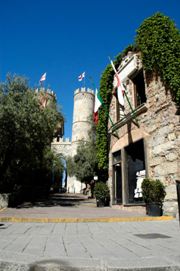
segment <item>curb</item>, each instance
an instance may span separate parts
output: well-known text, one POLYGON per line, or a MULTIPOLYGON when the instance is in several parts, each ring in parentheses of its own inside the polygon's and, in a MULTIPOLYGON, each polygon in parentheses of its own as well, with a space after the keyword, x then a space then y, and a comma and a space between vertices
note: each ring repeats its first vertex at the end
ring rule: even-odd
POLYGON ((0 222, 7 222, 26 223, 30 223, 34 222, 41 223, 77 223, 96 222, 135 222, 154 221, 167 221, 176 219, 172 216, 168 216, 154 217, 146 216, 148 217, 109 217, 89 218, 39 218, 13 217, 0 217, 0 222))
POLYGON ((2 212, 6 209, 7 209, 5 206, 4 208, 0 208, 0 212, 2 212))

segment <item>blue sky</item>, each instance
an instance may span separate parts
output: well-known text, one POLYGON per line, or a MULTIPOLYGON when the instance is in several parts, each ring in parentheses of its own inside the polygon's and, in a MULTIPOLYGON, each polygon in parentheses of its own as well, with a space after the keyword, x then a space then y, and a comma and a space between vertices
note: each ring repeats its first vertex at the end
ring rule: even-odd
MULTIPOLYGON (((174 20, 178 28, 180 28, 180 0, 130 0, 126 1, 116 0, 11 0, 2 0, 0 4, 1 15, 0 18, 0 81, 4 81, 8 72, 25 76, 29 79, 29 83, 31 87, 37 86, 42 73, 47 72, 46 87, 51 87, 56 93, 60 105, 65 118, 65 137, 71 137, 71 133, 73 106, 73 96, 74 90, 82 86, 82 83, 77 80, 78 75, 85 71, 87 77, 92 76, 96 87, 99 87, 99 83, 101 75, 108 62, 108 56, 114 57, 128 45, 133 43, 136 31, 144 19, 154 14, 155 12, 160 11, 174 20)), ((91 84, 86 77, 86 86, 92 88, 91 84)))

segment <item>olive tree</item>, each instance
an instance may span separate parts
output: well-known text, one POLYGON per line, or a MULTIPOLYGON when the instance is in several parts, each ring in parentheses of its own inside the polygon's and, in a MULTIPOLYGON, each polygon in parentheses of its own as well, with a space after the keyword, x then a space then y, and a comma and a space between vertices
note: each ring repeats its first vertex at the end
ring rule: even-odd
POLYGON ((18 186, 24 186, 28 184, 34 185, 41 184, 49 182, 53 160, 56 159, 55 154, 52 153, 50 146, 57 123, 63 119, 62 113, 57 110, 56 99, 51 100, 50 106, 42 107, 40 102, 39 95, 29 88, 27 80, 22 77, 8 75, 6 82, 0 84, 0 166, 0 192, 9 192, 18 186))

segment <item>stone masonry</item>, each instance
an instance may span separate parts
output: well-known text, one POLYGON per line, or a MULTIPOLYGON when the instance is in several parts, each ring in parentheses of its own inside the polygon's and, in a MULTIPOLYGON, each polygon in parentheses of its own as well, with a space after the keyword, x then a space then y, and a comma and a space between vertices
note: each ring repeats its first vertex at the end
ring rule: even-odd
MULTIPOLYGON (((60 138, 58 142, 55 138, 51 145, 55 152, 63 154, 65 157, 69 156, 73 157, 76 153, 77 147, 79 143, 81 140, 88 141, 89 139, 89 132, 91 128, 92 122, 92 117, 94 106, 94 91, 90 89, 81 88, 74 91, 74 108, 73 113, 72 136, 72 141, 68 138, 60 138)), ((69 177, 68 175, 67 184, 67 190, 70 192, 75 193, 73 192, 78 193, 84 188, 84 184, 82 184, 74 177, 69 177)))
MULTIPOLYGON (((136 118, 138 119, 139 127, 133 123, 131 116, 129 119, 120 117, 120 121, 117 121, 117 101, 115 97, 112 98, 110 109, 110 114, 116 128, 116 132, 119 136, 119 140, 111 132, 109 160, 110 158, 109 171, 109 180, 110 188, 112 185, 113 178, 112 165, 112 154, 117 151, 122 149, 130 144, 144 138, 146 165, 146 175, 151 178, 160 179, 165 185, 167 194, 165 199, 164 208, 165 213, 170 213, 177 214, 177 203, 176 180, 180 179, 180 151, 180 117, 177 112, 177 107, 172 98, 170 91, 166 89, 159 77, 154 77, 147 81, 144 72, 146 102, 141 105, 136 111, 136 118)), ((124 76, 123 81, 127 89, 127 94, 134 109, 134 85, 127 71, 126 76, 124 76)), ((125 98, 125 107, 124 114, 128 116, 130 109, 125 98)), ((140 61, 140 55, 137 55, 138 62, 136 71, 142 69, 142 64, 140 61)), ((119 75, 123 70, 123 65, 120 66, 119 75)), ((126 64, 125 69, 128 64, 126 64)))

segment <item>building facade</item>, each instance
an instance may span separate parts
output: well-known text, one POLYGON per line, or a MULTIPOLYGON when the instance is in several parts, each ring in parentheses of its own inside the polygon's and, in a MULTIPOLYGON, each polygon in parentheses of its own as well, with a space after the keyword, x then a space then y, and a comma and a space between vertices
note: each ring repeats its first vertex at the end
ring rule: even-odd
POLYGON ((180 179, 180 171, 178 165, 180 165, 180 117, 176 105, 173 101, 170 93, 163 84, 160 77, 146 78, 143 68, 140 54, 129 52, 122 62, 118 69, 118 73, 122 82, 125 86, 126 92, 124 96, 125 102, 124 108, 119 103, 114 95, 110 105, 110 115, 114 125, 109 124, 110 143, 109 160, 109 183, 111 194, 112 204, 127 206, 134 206, 143 203, 141 191, 141 184, 144 177, 149 177, 155 179, 159 179, 165 184, 167 193, 163 207, 166 214, 177 214, 177 208, 176 180, 180 179))

